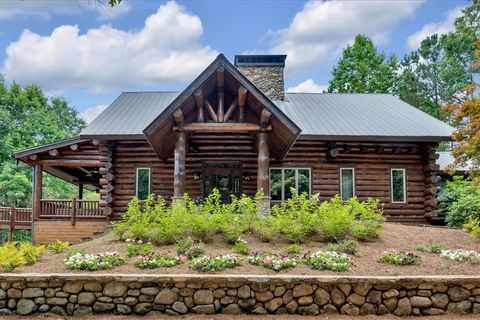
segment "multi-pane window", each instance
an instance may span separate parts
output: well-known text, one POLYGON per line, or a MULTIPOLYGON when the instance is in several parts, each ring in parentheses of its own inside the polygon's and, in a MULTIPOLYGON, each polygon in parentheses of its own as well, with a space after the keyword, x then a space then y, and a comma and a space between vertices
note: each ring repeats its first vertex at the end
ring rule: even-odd
POLYGON ((299 195, 305 192, 310 196, 310 190, 311 174, 309 168, 270 168, 270 196, 272 200, 283 200, 288 199, 292 197, 292 188, 294 188, 299 195))
POLYGON ((340 192, 342 201, 347 201, 355 195, 355 172, 353 168, 341 168, 340 171, 340 192))
POLYGON ((405 169, 391 169, 391 198, 392 202, 397 203, 405 203, 406 201, 406 174, 405 169))
POLYGON ((136 195, 139 200, 145 200, 148 196, 150 193, 150 184, 151 176, 150 178, 151 173, 150 168, 137 168, 136 171, 136 195))

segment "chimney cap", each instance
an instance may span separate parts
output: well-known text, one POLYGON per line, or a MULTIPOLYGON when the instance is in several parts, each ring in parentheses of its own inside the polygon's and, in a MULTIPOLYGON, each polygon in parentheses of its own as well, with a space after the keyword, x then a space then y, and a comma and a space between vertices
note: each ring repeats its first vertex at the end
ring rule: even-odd
POLYGON ((258 54, 253 55, 235 55, 235 59, 234 64, 236 67, 247 66, 278 66, 283 67, 285 66, 285 62, 287 55, 278 55, 258 54))

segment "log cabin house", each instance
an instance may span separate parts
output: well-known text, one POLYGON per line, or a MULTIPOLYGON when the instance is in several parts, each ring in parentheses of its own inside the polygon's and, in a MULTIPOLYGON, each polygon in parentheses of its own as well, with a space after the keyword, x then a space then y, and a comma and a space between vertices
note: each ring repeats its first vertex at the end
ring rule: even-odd
POLYGON ((16 152, 14 158, 33 167, 34 173, 33 209, 35 242, 47 242, 59 239, 74 241, 103 229, 109 220, 114 220, 127 210, 128 202, 135 196, 143 199, 152 192, 174 200, 186 193, 199 201, 217 187, 224 201, 229 201, 231 195, 247 194, 252 196, 260 188, 265 194, 261 210, 268 210, 270 204, 288 198, 293 186, 298 192, 319 193, 321 200, 327 200, 339 193, 343 201, 353 196, 363 199, 371 197, 380 199, 384 204, 384 211, 388 220, 409 223, 428 223, 436 214, 435 209, 438 177, 435 149, 440 141, 449 140, 453 128, 389 94, 355 94, 285 93, 283 74, 286 55, 237 55, 233 64, 220 54, 183 92, 124 92, 77 137, 56 143, 16 152), (42 171, 78 185, 78 199, 52 200, 42 198, 42 171), (84 186, 99 191, 100 201, 81 200, 84 186))

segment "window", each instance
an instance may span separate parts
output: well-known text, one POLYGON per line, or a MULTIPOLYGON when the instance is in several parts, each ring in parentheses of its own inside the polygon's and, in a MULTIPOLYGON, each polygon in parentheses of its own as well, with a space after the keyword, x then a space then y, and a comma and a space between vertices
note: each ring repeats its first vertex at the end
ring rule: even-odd
POLYGON ((353 168, 341 168, 340 171, 340 192, 342 201, 347 201, 355 195, 355 172, 353 168))
POLYGON ((391 169, 391 198, 392 202, 397 203, 405 203, 406 201, 406 176, 405 169, 391 169))
POLYGON ((310 183, 311 179, 310 170, 309 168, 270 168, 270 195, 272 200, 283 200, 288 199, 292 197, 291 188, 294 188, 298 194, 305 192, 310 196, 310 183))
POLYGON ((150 193, 150 168, 137 168, 136 171, 136 195, 139 200, 145 200, 148 196, 150 193))

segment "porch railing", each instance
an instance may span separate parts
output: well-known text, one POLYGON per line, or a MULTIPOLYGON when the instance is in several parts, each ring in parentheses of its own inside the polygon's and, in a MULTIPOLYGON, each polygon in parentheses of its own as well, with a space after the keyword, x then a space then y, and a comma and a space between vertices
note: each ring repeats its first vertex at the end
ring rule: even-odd
POLYGON ((8 233, 7 241, 13 241, 13 236, 14 230, 32 230, 32 219, 33 215, 32 213, 32 209, 28 208, 2 207, 0 207, 0 229, 6 229, 8 233))
POLYGON ((78 200, 74 198, 70 200, 62 199, 50 200, 52 199, 41 199, 41 213, 40 218, 50 218, 55 219, 70 218, 73 225, 76 219, 105 218, 103 210, 99 205, 99 201, 91 200, 78 200))

